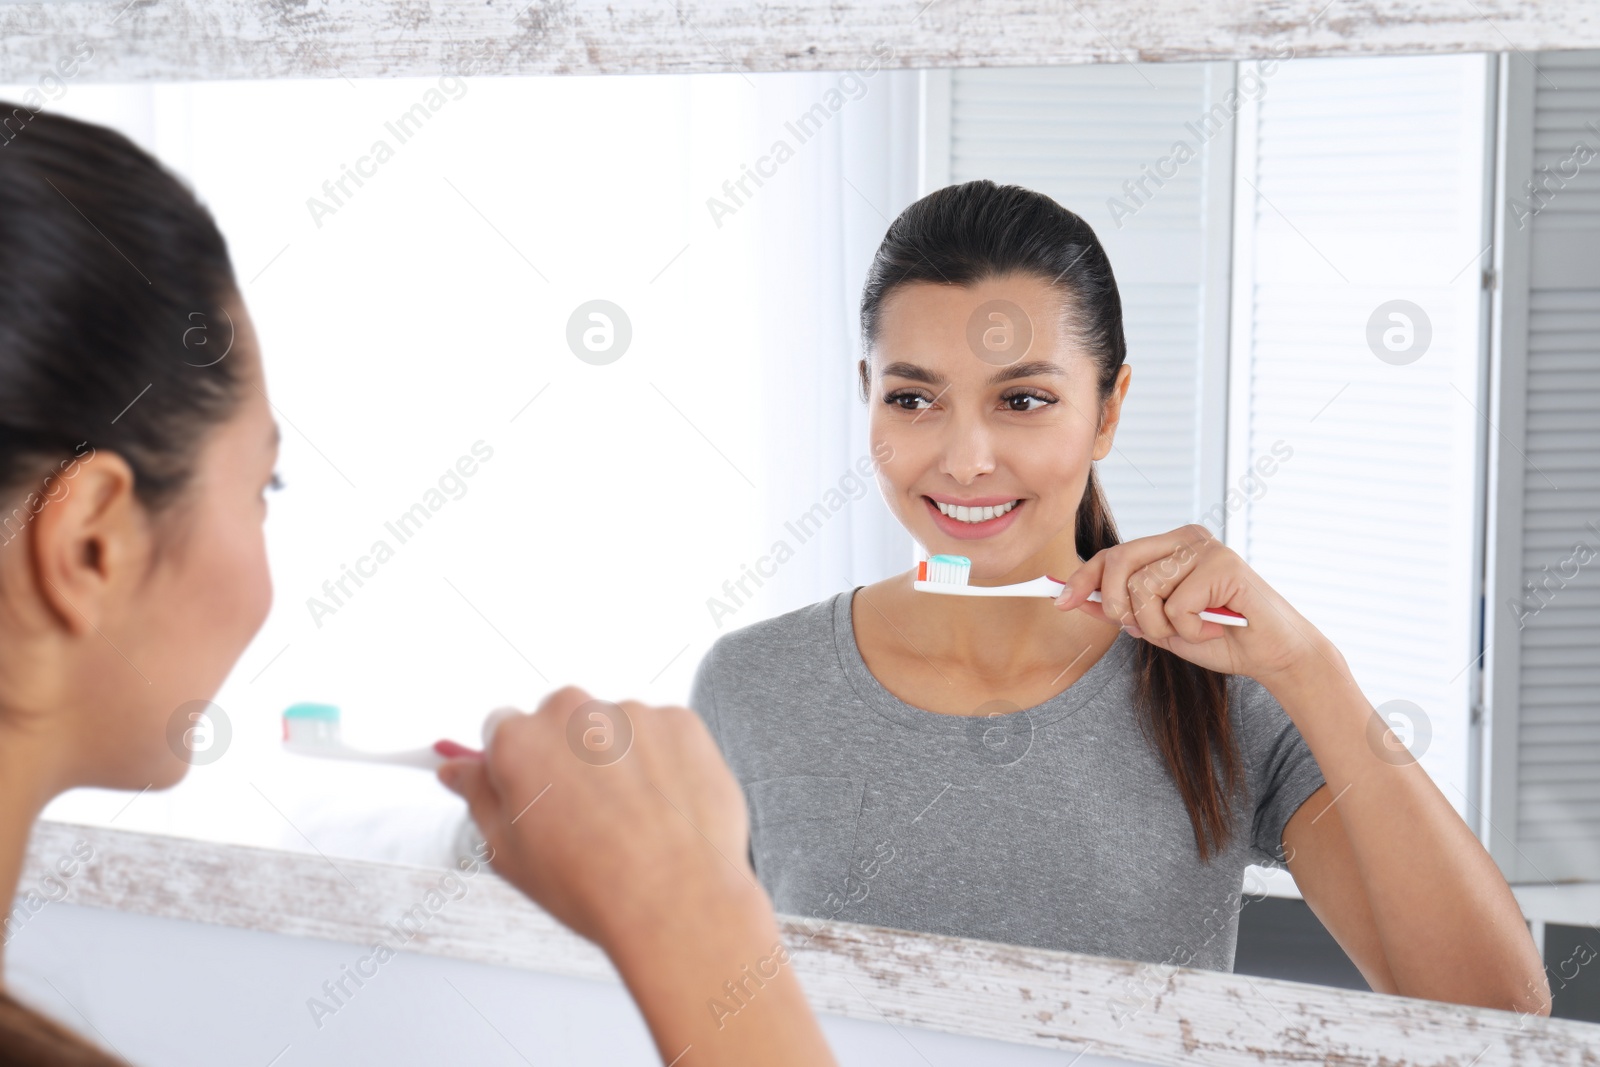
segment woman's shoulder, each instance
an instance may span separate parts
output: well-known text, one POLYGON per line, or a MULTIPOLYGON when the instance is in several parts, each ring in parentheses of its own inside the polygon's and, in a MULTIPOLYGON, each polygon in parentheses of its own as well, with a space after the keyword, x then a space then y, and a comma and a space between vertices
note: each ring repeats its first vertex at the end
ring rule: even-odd
POLYGON ((729 631, 716 638, 704 659, 704 663, 736 663, 743 669, 773 661, 791 662, 798 658, 813 658, 820 653, 832 656, 836 620, 842 600, 850 597, 854 590, 845 590, 815 603, 729 631))
POLYGON ((718 637, 699 662, 691 685, 690 704, 705 720, 726 751, 722 733, 724 723, 745 718, 741 710, 756 704, 765 706, 828 683, 830 667, 839 664, 835 641, 835 620, 842 607, 847 607, 853 590, 846 590, 816 603, 733 630, 718 637))
POLYGON ((1227 676, 1229 710, 1232 715, 1246 727, 1268 722, 1277 726, 1289 720, 1277 699, 1263 684, 1251 676, 1238 674, 1227 676))
POLYGON ((1271 699, 1270 694, 1262 684, 1253 677, 1243 674, 1226 674, 1230 702, 1236 704, 1246 703, 1252 705, 1259 705, 1263 699, 1271 699))
POLYGON ((1289 766, 1308 763, 1314 768, 1315 764, 1308 745, 1294 722, 1273 694, 1256 679, 1242 674, 1228 677, 1229 691, 1229 713, 1234 725, 1238 744, 1246 763, 1254 772, 1275 773, 1289 766))

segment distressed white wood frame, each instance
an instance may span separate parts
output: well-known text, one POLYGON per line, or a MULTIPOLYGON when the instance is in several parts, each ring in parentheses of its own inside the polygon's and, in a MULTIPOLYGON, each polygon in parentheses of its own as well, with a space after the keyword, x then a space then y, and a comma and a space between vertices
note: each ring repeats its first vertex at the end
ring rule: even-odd
MULTIPOLYGON (((1230 384, 1232 380, 1233 273, 1235 189, 1236 138, 1238 129, 1254 129, 1226 122, 1208 144, 1203 201, 1206 255, 1202 285, 1202 350, 1199 401, 1201 435, 1199 480, 1201 509, 1226 501, 1229 484, 1230 438, 1230 384)), ((1237 88, 1238 63, 1213 65, 1207 72, 1207 110, 1237 88)), ((1286 869, 1263 868, 1280 895, 1300 896, 1286 869)), ((1228 517, 1224 508, 1223 535, 1226 544, 1228 517)), ((1231 408, 1236 413, 1247 409, 1231 408)))
POLYGON ((470 72, 489 75, 659 73, 843 70, 868 62, 878 41, 888 50, 884 66, 912 68, 1263 58, 1285 40, 1301 57, 1478 51, 1532 51, 1600 47, 1600 7, 1591 0, 1293 0, 1268 4, 1234 0, 616 0, 603 4, 547 0, 306 0, 57 0, 43 3, 0 3, 0 82, 30 82, 88 41, 95 56, 76 77, 99 81, 368 77, 470 72))
MULTIPOLYGON (((1250 467, 1249 441, 1241 415, 1250 411, 1251 363, 1254 344, 1255 214, 1255 187, 1236 180, 1231 182, 1232 209, 1229 217, 1232 231, 1229 283, 1228 372, 1226 376, 1226 409, 1225 484, 1235 484, 1250 467)), ((1250 175, 1257 173, 1258 137, 1235 135, 1233 143, 1233 175, 1250 175)), ((1256 131, 1259 122, 1260 104, 1255 95, 1245 95, 1230 130, 1256 131)), ((1231 548, 1244 555, 1248 544, 1243 523, 1230 518, 1224 524, 1223 541, 1231 548)))
MULTIPOLYGON (((784 919, 783 934, 810 1002, 820 1013, 1159 1064, 1252 1067, 1274 1064, 1384 1063, 1388 1067, 1513 1063, 1523 1067, 1591 1066, 1600 1028, 1591 1024, 1296 983, 832 922, 784 919)), ((93 858, 70 881, 70 903, 367 946, 385 936, 385 926, 437 889, 443 870, 396 866, 247 847, 46 821, 35 827, 22 884, 35 883, 81 840, 93 845, 93 858)), ((437 912, 404 950, 599 981, 619 981, 605 957, 490 873, 474 878, 466 895, 437 912)))
POLYGON ((1480 839, 1509 879, 1538 878, 1519 852, 1515 835, 1518 823, 1519 733, 1521 642, 1514 619, 1503 605, 1521 587, 1523 551, 1524 459, 1529 311, 1531 230, 1508 225, 1507 204, 1516 182, 1511 170, 1532 158, 1535 97, 1532 65, 1502 61, 1497 127, 1500 150, 1496 153, 1493 305, 1490 359, 1489 419, 1498 432, 1488 439, 1486 560, 1485 657, 1482 666, 1482 692, 1486 710, 1483 771, 1480 839))
MULTIPOLYGON (((1600 7, 1591 0, 1315 0, 1275 3, 1215 0, 653 0, 582 4, 544 0, 303 0, 60 0, 48 3, 0 3, 0 82, 33 84, 89 45, 94 58, 77 66, 73 80, 103 82, 407 76, 690 73, 844 70, 867 64, 913 69, 1265 58, 1286 41, 1300 57, 1600 48, 1600 7)), ((811 1001, 819 1012, 1154 1063, 1232 1066, 1319 1063, 1590 1065, 1600 1029, 1588 1024, 1303 984, 836 923, 785 920, 785 935, 811 1001)), ((79 839, 93 843, 96 857, 70 884, 74 904, 366 945, 438 882, 440 871, 322 857, 42 821, 35 830, 23 882, 36 881, 79 839)), ((605 958, 499 880, 487 875, 411 942, 416 951, 561 975, 616 981, 605 958)), ((923 120, 923 136, 949 136, 936 92, 923 120)))

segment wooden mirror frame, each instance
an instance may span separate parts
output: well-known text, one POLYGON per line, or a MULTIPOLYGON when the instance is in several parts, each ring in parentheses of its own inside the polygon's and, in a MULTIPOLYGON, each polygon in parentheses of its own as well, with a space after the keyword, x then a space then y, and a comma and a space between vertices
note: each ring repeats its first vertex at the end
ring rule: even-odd
MULTIPOLYGON (((88 42, 94 56, 74 73, 77 80, 101 82, 410 76, 714 73, 851 69, 875 48, 885 67, 916 68, 1247 59, 1269 56, 1287 40, 1298 57, 1558 50, 1600 47, 1600 6, 1592 0, 1312 0, 1308 3, 1254 4, 1236 0, 790 0, 783 2, 624 0, 584 5, 515 0, 308 0, 302 7, 252 0, 62 0, 50 3, 0 3, 0 83, 33 83, 88 42)), ((1381 1062, 1395 1066, 1500 1062, 1554 1066, 1587 1063, 1600 1031, 1590 1024, 1268 979, 813 920, 788 919, 784 928, 810 1000, 823 1013, 1161 1064, 1251 1067, 1274 1063, 1381 1062)), ((92 842, 96 858, 73 883, 72 903, 298 936, 367 944, 379 934, 383 915, 431 888, 438 871, 341 859, 337 872, 318 856, 45 821, 35 829, 23 882, 38 878, 78 840, 92 842)), ((416 938, 416 951, 561 975, 617 981, 605 958, 491 875, 489 883, 416 938)))

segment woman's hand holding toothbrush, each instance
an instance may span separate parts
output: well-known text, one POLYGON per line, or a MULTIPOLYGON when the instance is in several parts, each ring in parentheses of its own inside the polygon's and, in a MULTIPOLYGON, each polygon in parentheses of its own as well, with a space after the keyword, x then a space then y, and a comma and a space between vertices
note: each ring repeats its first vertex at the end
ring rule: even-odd
POLYGON ((699 717, 686 708, 597 701, 571 686, 549 695, 532 714, 498 712, 486 727, 485 754, 447 761, 439 770, 440 781, 467 800, 474 820, 491 848, 490 862, 499 873, 562 922, 606 951, 638 1003, 664 1060, 682 1067, 734 1063, 832 1064, 830 1053, 789 964, 768 896, 756 881, 748 861, 748 825, 744 796, 699 717), (619 756, 598 760, 580 749, 590 722, 632 737, 619 756), (708 1002, 727 999, 726 981, 742 982, 752 970, 764 980, 733 1019, 707 1011, 708 1002))
POLYGON ((1211 671, 1249 676, 1265 684, 1316 660, 1342 664, 1342 657, 1327 639, 1259 576, 1240 556, 1214 537, 1204 526, 1194 524, 1159 535, 1136 539, 1098 552, 1075 570, 1054 602, 1062 610, 1078 609, 1096 618, 1122 625, 1126 631, 1211 671), (1249 627, 1225 626, 1202 620, 1198 612, 1217 605, 1249 618, 1249 627), (1086 598, 1097 587, 1102 595, 1099 604, 1086 598))

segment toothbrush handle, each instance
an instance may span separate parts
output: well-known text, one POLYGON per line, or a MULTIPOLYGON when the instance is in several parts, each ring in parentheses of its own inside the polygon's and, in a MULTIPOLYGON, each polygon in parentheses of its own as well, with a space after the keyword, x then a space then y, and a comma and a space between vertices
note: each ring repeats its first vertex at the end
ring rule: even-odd
POLYGON ((285 741, 284 748, 294 754, 314 758, 365 763, 373 763, 412 767, 428 770, 436 770, 444 761, 445 757, 432 748, 410 750, 387 753, 371 753, 343 747, 327 747, 308 745, 298 745, 285 741))
POLYGON ((1209 608, 1200 612, 1199 616, 1202 620, 1214 622, 1225 626, 1242 627, 1248 627, 1248 620, 1240 614, 1225 608, 1209 608))
MULTIPOLYGON (((1248 621, 1244 616, 1225 608, 1215 607, 1206 609, 1200 612, 1199 616, 1202 620, 1214 622, 1225 626, 1240 627, 1248 627, 1248 621)), ((1089 594, 1086 599, 1097 603, 1101 602, 1101 595, 1098 589, 1089 594)))
POLYGON ((1027 582, 998 586, 978 586, 920 580, 913 581, 914 590, 949 595, 988 597, 1020 597, 1041 596, 1053 598, 1060 594, 1063 584, 1047 577, 1040 577, 1027 582))
POLYGON ((435 770, 443 763, 445 758, 433 748, 408 750, 390 753, 374 754, 373 761, 392 765, 413 767, 429 770, 435 770))

